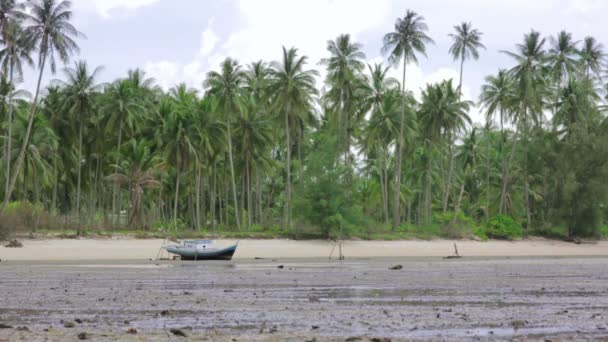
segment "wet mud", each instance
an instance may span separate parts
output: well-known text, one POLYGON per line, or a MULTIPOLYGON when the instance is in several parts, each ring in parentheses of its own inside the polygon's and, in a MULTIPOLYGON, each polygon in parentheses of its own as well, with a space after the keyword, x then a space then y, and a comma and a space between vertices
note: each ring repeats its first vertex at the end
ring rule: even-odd
POLYGON ((231 341, 235 340, 352 341, 447 340, 559 340, 608 339, 608 258, 582 258, 465 258, 454 260, 434 258, 364 259, 340 261, 321 259, 240 260, 228 262, 78 262, 0 262, 0 341, 82 340, 190 340, 231 341), (403 265, 401 269, 389 269, 396 264, 403 265))

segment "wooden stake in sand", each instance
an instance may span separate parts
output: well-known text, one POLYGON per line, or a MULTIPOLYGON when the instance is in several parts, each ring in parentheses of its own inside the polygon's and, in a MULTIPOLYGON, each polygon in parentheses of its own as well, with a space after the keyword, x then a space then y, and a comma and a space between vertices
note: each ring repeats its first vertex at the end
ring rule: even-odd
POLYGON ((336 241, 336 242, 333 246, 329 256, 330 261, 331 260, 334 250, 336 246, 337 245, 339 249, 339 260, 344 260, 344 256, 342 253, 342 238, 341 240, 342 234, 342 223, 340 219, 340 236, 336 241))
POLYGON ((461 256, 459 255, 456 243, 454 241, 454 255, 444 257, 444 259, 452 259, 461 258, 461 256))

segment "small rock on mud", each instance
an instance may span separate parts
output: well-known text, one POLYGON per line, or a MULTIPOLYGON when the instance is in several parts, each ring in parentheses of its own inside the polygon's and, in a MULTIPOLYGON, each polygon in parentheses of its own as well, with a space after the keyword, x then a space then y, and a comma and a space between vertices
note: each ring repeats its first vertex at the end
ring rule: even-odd
POLYGON ((12 326, 1 323, 0 324, 0 329, 11 329, 14 327, 12 326))
POLYGON ((136 334, 139 332, 134 328, 129 328, 127 331, 128 334, 136 334))
POLYGON ((174 335, 176 336, 187 337, 186 333, 181 330, 181 329, 174 328, 169 331, 174 335))
POLYGON ((76 323, 72 321, 68 321, 64 323, 64 327, 67 328, 74 328, 76 325, 76 323))
POLYGON ((4 247, 9 248, 22 248, 23 246, 23 245, 20 241, 16 240, 12 240, 4 247))
POLYGON ((90 338, 90 335, 86 332, 82 332, 77 335, 77 336, 79 340, 86 340, 90 338))
POLYGON ((391 270, 399 270, 403 268, 403 266, 399 264, 397 265, 395 265, 388 268, 391 270))

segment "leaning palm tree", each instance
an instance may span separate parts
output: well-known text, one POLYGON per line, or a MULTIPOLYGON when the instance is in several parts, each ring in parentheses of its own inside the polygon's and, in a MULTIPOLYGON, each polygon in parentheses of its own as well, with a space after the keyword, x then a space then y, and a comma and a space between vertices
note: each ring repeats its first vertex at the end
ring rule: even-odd
POLYGON ((78 138, 77 181, 76 208, 76 220, 79 229, 80 227, 80 211, 81 181, 83 137, 83 132, 85 124, 92 114, 95 96, 101 92, 104 86, 103 84, 98 84, 97 79, 103 67, 97 67, 92 71, 88 68, 87 63, 83 61, 75 62, 74 68, 67 68, 64 70, 67 80, 62 83, 64 87, 65 101, 67 111, 73 115, 73 117, 78 124, 78 138))
POLYGON ((22 165, 25 152, 28 145, 34 119, 38 106, 38 99, 42 78, 47 60, 49 58, 51 71, 55 74, 56 68, 55 54, 64 64, 68 61, 71 54, 79 50, 74 39, 82 35, 70 22, 72 18, 71 1, 45 0, 35 0, 30 3, 30 14, 25 15, 28 25, 25 29, 26 34, 29 38, 32 45, 36 47, 39 53, 38 59, 39 75, 26 131, 24 135, 21 147, 11 178, 6 198, 3 203, 3 209, 7 205, 22 165))
POLYGON ((580 62, 586 76, 588 78, 593 74, 597 76, 600 72, 603 64, 606 58, 606 54, 603 50, 603 45, 595 40, 595 38, 590 36, 586 36, 583 42, 583 45, 579 53, 580 55, 580 62))
POLYGON ((287 226, 291 228, 291 200, 292 196, 291 183, 291 156, 292 142, 290 132, 294 130, 294 126, 300 122, 301 116, 311 112, 312 111, 313 99, 317 92, 315 85, 315 77, 319 74, 314 70, 307 70, 305 67, 308 58, 305 56, 299 56, 296 48, 287 49, 283 46, 283 57, 281 62, 274 62, 272 72, 273 80, 270 86, 270 91, 274 96, 275 105, 279 115, 283 116, 285 125, 286 151, 287 162, 286 167, 287 178, 286 183, 286 194, 285 221, 287 226))
POLYGON ((407 10, 404 18, 398 18, 395 23, 394 31, 384 35, 382 51, 389 55, 389 60, 393 65, 397 65, 402 59, 403 63, 403 72, 401 88, 402 96, 402 108, 400 129, 400 133, 395 152, 397 154, 394 191, 393 216, 393 228, 396 229, 400 223, 400 195, 401 187, 403 147, 404 143, 404 126, 406 107, 405 87, 407 62, 417 63, 418 59, 416 55, 418 53, 426 57, 426 44, 433 43, 433 40, 427 35, 428 27, 424 20, 424 18, 413 11, 407 10))
POLYGON ((237 61, 228 57, 221 65, 221 72, 212 71, 208 73, 205 81, 205 85, 208 89, 209 94, 217 97, 226 119, 226 129, 228 144, 228 153, 230 166, 233 198, 236 224, 239 231, 241 229, 240 218, 238 210, 238 205, 233 157, 231 123, 233 115, 240 111, 241 91, 242 84, 245 77, 245 73, 241 68, 237 61))
MULTIPOLYGON (((22 78, 23 70, 22 64, 25 63, 29 65, 33 65, 33 61, 30 55, 31 47, 26 36, 20 26, 16 21, 6 21, 6 18, 2 25, 1 40, 3 47, 0 51, 0 64, 3 74, 8 76, 8 83, 14 87, 15 72, 18 80, 22 78)), ((8 108, 7 117, 7 129, 6 152, 8 157, 12 148, 12 123, 14 107, 12 105, 8 108)), ((11 168, 11 158, 6 157, 6 163, 5 186, 5 198, 9 196, 8 192, 10 180, 11 168)), ((12 95, 12 91, 8 99, 9 104, 13 102, 12 95)))
POLYGON ((449 36, 454 41, 449 50, 449 52, 455 61, 460 60, 460 76, 458 89, 459 93, 459 96, 462 96, 463 69, 465 60, 472 58, 476 60, 479 58, 479 49, 485 49, 485 46, 481 42, 481 37, 483 33, 472 27, 471 23, 464 22, 459 25, 454 27, 456 34, 449 34, 449 36))

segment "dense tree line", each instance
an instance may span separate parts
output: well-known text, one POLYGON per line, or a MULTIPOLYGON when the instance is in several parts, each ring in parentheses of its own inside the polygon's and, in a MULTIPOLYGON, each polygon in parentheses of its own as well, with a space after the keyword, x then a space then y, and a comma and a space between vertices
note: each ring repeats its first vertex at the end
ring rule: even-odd
POLYGON ((480 225, 496 217, 509 217, 534 233, 562 226, 569 236, 596 236, 607 212, 608 121, 606 115, 605 56, 602 45, 590 36, 579 42, 565 31, 547 39, 533 29, 505 55, 512 57, 512 64, 485 79, 478 102, 462 99, 464 68, 483 54, 482 33, 466 22, 454 27, 448 52, 460 66, 460 78, 426 85, 418 99, 406 88, 407 66, 426 56, 426 46, 433 43, 423 16, 409 10, 383 38, 383 51, 390 65, 367 65, 362 46, 346 33, 327 43, 327 57, 313 62, 294 48, 284 48, 276 61, 259 61, 245 66, 230 57, 208 74, 200 92, 181 83, 165 92, 139 68, 108 84, 98 81, 102 68, 93 68, 84 61, 70 61, 81 33, 71 25, 70 1, 48 0, 0 0, 1 66, 0 91, 3 209, 26 201, 76 227, 155 227, 209 229, 261 230, 274 227, 294 235, 316 232, 325 235, 358 232, 420 230, 457 219, 480 225), (33 95, 19 89, 25 65, 35 67, 39 75, 33 95), (486 115, 486 125, 474 125, 468 115, 478 104, 486 115), (56 81, 42 86, 42 74, 58 72, 58 62, 65 64, 56 81), (391 66, 404 68, 401 80, 389 76, 391 66), (316 65, 326 69, 326 77, 318 87, 316 65))

